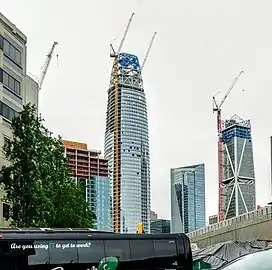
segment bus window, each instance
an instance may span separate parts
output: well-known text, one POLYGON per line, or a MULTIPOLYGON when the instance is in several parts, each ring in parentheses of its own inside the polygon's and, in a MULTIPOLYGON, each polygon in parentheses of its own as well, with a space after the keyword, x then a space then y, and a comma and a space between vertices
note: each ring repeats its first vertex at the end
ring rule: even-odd
MULTIPOLYGON (((0 241, 0 255, 6 255, 10 253, 10 247, 8 242, 6 241, 0 241)), ((1 270, 1 266, 0 268, 1 270)))
POLYGON ((33 245, 34 241, 22 240, 17 240, 15 241, 10 241, 9 244, 10 251, 13 257, 14 256, 21 256, 34 255, 35 253, 34 247, 33 245))
POLYGON ((191 247, 189 247, 187 238, 180 237, 176 239, 177 247, 178 254, 182 254, 186 253, 186 249, 187 250, 191 247))
POLYGON ((49 244, 48 240, 40 240, 38 241, 34 241, 34 245, 35 253, 34 255, 29 255, 28 258, 29 265, 31 265, 44 264, 49 263, 49 244))
POLYGON ((15 269, 15 260, 11 259, 11 257, 5 256, 1 256, 0 254, 0 269, 3 270, 11 270, 15 269))
POLYGON ((153 239, 154 248, 155 252, 155 257, 154 262, 155 268, 164 269, 174 269, 178 267, 177 262, 177 257, 176 244, 174 239, 153 239))
POLYGON ((105 245, 105 249, 106 257, 114 257, 118 258, 120 262, 130 261, 130 251, 129 240, 106 240, 104 241, 105 245))
POLYGON ((158 257, 173 257, 177 256, 176 245, 175 240, 164 239, 158 240, 154 239, 153 241, 154 245, 155 255, 156 259, 158 257))
POLYGON ((56 241, 51 241, 49 244, 50 264, 55 264, 74 263, 78 263, 78 255, 76 247, 77 242, 74 240, 58 240, 56 241))
POLYGON ((78 240, 77 243, 78 249, 79 263, 91 263, 95 264, 105 257, 104 242, 103 240, 92 240, 86 243, 91 247, 85 247, 86 241, 84 240, 78 240), (89 244, 90 242, 90 246, 89 244))
POLYGON ((134 239, 135 240, 130 240, 131 260, 132 261, 131 265, 131 269, 139 269, 144 270, 149 269, 153 269, 154 263, 154 249, 153 242, 151 239, 147 240, 141 239, 138 240, 134 239))
POLYGON ((131 260, 135 261, 140 260, 144 260, 149 259, 153 260, 154 258, 154 248, 152 240, 130 240, 131 259, 131 260))

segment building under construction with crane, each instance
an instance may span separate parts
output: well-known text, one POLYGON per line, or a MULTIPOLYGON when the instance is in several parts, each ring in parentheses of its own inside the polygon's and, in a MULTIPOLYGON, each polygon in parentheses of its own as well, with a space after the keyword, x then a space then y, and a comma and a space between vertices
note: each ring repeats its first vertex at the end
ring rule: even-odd
POLYGON ((116 232, 136 233, 138 224, 143 224, 145 232, 150 232, 150 165, 149 140, 147 110, 145 93, 143 88, 142 71, 156 34, 154 34, 143 62, 141 66, 137 55, 121 52, 129 28, 134 14, 132 14, 118 50, 115 51, 111 44, 111 56, 113 59, 113 65, 108 92, 108 99, 107 108, 104 153, 105 157, 109 160, 109 166, 112 194, 112 214, 113 230, 116 232))
POLYGON ((223 148, 223 208, 224 218, 227 219, 252 211, 256 209, 255 173, 254 170, 253 149, 252 145, 251 128, 250 120, 244 120, 235 114, 233 117, 223 122, 222 138, 223 148))
POLYGON ((241 71, 234 79, 229 89, 220 103, 217 103, 215 97, 213 97, 214 105, 213 111, 217 113, 218 150, 218 171, 219 193, 219 221, 231 218, 253 210, 255 209, 255 180, 251 131, 250 120, 245 121, 235 115, 233 118, 222 122, 221 114, 223 105, 242 74, 245 72, 241 71))

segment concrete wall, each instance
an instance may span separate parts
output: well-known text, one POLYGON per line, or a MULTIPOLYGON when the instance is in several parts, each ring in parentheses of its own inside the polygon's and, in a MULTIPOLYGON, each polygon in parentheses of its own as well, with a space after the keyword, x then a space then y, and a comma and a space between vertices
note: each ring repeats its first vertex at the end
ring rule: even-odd
POLYGON ((229 220, 218 223, 188 234, 192 243, 196 243, 201 249, 214 244, 231 240, 248 240, 248 241, 260 239, 261 240, 268 240, 272 239, 272 207, 268 206, 248 213, 229 220))

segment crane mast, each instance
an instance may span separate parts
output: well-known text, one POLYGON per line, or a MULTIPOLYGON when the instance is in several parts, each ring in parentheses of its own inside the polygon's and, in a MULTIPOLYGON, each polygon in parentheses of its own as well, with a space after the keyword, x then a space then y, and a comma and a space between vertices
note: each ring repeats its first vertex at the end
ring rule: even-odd
POLYGON ((218 142, 218 170, 219 190, 219 220, 220 222, 224 220, 223 201, 223 146, 222 129, 221 108, 224 103, 234 87, 242 74, 245 72, 241 70, 237 77, 235 77, 229 89, 219 104, 216 101, 215 97, 213 96, 214 107, 213 108, 213 112, 217 112, 217 122, 218 142))
POLYGON ((114 153, 115 151, 114 158, 114 168, 115 166, 114 174, 115 174, 113 186, 114 196, 113 200, 114 210, 114 232, 120 232, 121 227, 120 220, 120 215, 121 211, 120 206, 120 178, 119 165, 120 161, 119 152, 119 108, 118 110, 119 104, 118 105, 119 100, 118 98, 119 94, 119 90, 118 65, 118 58, 128 33, 133 17, 136 13, 132 13, 127 25, 126 29, 117 51, 115 51, 113 46, 114 45, 110 44, 111 50, 110 57, 113 57, 113 68, 114 98, 115 102, 114 103, 115 108, 114 119, 114 153))
POLYGON ((116 56, 118 61, 118 57, 120 52, 122 48, 128 33, 128 31, 132 22, 133 16, 134 18, 135 13, 132 13, 131 17, 130 18, 126 27, 125 32, 122 38, 117 51, 115 52, 114 48, 112 44, 110 44, 111 50, 112 50, 110 54, 110 57, 112 57, 116 58, 116 56))
POLYGON ((153 44, 155 38, 157 34, 157 33, 156 31, 153 35, 153 36, 150 43, 144 59, 141 67, 141 71, 142 71, 144 67, 148 57, 153 44))
POLYGON ((46 75, 52 58, 55 48, 58 44, 59 43, 55 41, 52 46, 47 56, 46 60, 42 69, 42 73, 40 78, 39 81, 39 89, 40 91, 42 86, 46 75))

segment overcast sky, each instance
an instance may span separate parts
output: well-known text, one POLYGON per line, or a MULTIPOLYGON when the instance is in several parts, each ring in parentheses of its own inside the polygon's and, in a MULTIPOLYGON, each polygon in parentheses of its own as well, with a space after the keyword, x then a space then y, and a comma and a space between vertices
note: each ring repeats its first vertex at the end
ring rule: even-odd
POLYGON ((150 135, 152 208, 163 218, 170 218, 170 168, 205 162, 206 168, 206 200, 207 216, 217 213, 218 204, 217 179, 217 145, 216 116, 212 112, 212 96, 221 89, 221 98, 229 87, 233 79, 241 69, 245 71, 223 107, 223 117, 230 117, 235 113, 242 117, 251 119, 256 173, 257 203, 263 205, 270 199, 270 161, 269 138, 272 133, 271 108, 272 70, 272 39, 271 35, 272 19, 271 12, 272 0, 230 0, 226 1, 208 0, 61 0, 0 0, 1 12, 28 36, 28 71, 33 74, 39 76, 46 56, 53 42, 58 41, 58 62, 55 56, 49 69, 40 97, 40 111, 43 115, 50 130, 66 139, 87 142, 90 148, 103 150, 107 94, 112 61, 109 56, 109 44, 114 41, 117 46, 132 11, 136 13, 123 50, 136 54, 142 60, 154 30, 158 33, 143 74, 147 99, 150 135))

